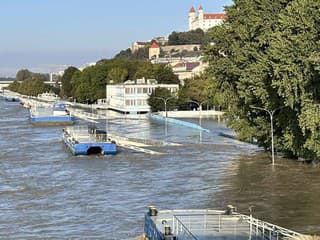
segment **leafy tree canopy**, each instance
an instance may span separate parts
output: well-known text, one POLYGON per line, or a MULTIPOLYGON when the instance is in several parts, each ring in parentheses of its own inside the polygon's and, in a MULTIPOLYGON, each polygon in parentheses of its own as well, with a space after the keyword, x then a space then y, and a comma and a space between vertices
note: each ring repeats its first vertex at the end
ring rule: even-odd
POLYGON ((270 122, 269 115, 264 111, 260 111, 251 108, 252 105, 272 110, 279 108, 274 117, 274 131, 276 148, 286 153, 290 156, 301 156, 309 158, 315 158, 320 157, 320 115, 318 105, 320 99, 319 95, 320 85, 319 81, 320 59, 319 51, 320 21, 320 1, 304 0, 266 0, 258 1, 234 0, 234 4, 226 9, 228 17, 223 25, 213 28, 209 33, 210 42, 215 43, 206 47, 205 54, 209 64, 209 73, 218 87, 229 110, 229 125, 235 129, 241 139, 248 140, 257 139, 258 143, 266 149, 270 149, 270 122))
POLYGON ((13 91, 17 92, 24 95, 35 96, 39 95, 38 94, 50 91, 55 91, 56 89, 46 84, 41 80, 35 77, 31 77, 27 79, 26 79, 22 82, 15 81, 11 84, 10 84, 8 88, 13 91))
POLYGON ((195 44, 203 44, 205 40, 205 35, 204 31, 199 28, 199 29, 186 32, 175 32, 175 31, 170 34, 168 40, 168 45, 176 45, 195 44))
POLYGON ((177 104, 176 96, 171 93, 168 89, 159 87, 154 90, 148 99, 148 104, 151 108, 151 111, 154 112, 161 111, 165 111, 165 105, 166 107, 167 112, 176 108, 177 104), (166 105, 165 103, 166 101, 166 105))
POLYGON ((49 74, 35 73, 32 72, 26 69, 22 69, 18 71, 16 75, 16 80, 18 81, 22 81, 28 79, 32 77, 36 78, 42 81, 48 81, 49 79, 49 74))
POLYGON ((69 67, 65 70, 63 75, 61 79, 61 85, 60 96, 65 97, 63 96, 68 97, 72 96, 72 87, 71 80, 74 74, 74 73, 80 71, 76 68, 71 66, 72 67, 69 67))

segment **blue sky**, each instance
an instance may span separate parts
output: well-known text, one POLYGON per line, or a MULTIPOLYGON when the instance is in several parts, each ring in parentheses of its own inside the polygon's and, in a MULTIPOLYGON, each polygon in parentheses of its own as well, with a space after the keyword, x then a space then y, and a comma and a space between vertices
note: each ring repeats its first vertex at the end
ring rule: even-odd
POLYGON ((86 63, 96 61, 100 59, 113 57, 120 50, 128 48, 132 42, 139 40, 148 40, 156 36, 167 36, 173 31, 187 31, 187 21, 188 11, 192 5, 197 9, 201 3, 206 13, 223 12, 223 7, 232 4, 232 0, 204 0, 200 1, 190 0, 164 0, 158 1, 136 0, 117 0, 113 1, 103 0, 0 0, 0 76, 14 76, 17 70, 24 68, 39 72, 54 71, 58 70, 65 65, 79 66, 86 63))

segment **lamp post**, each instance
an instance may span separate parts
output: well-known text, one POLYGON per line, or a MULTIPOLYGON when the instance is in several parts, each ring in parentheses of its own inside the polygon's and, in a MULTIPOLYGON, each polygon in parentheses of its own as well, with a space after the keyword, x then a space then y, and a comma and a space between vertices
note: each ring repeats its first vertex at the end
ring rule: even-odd
POLYGON ((273 127, 273 116, 276 111, 281 109, 287 106, 284 106, 271 110, 264 108, 252 106, 249 107, 255 109, 256 109, 264 111, 268 113, 270 117, 271 129, 271 142, 272 158, 272 165, 274 165, 274 144, 273 127))
POLYGON ((165 110, 165 118, 167 118, 167 102, 171 99, 176 97, 177 96, 173 96, 166 98, 154 96, 155 99, 160 99, 164 102, 165 110))
MULTIPOLYGON (((201 125, 202 112, 202 104, 208 101, 203 101, 199 103, 199 102, 191 100, 188 102, 190 102, 194 103, 198 105, 200 109, 199 114, 199 125, 201 129, 202 125, 201 127, 202 123, 201 125)), ((200 137, 199 135, 200 139, 200 144, 202 141, 202 131, 200 128, 200 137)))
POLYGON ((201 124, 200 120, 202 115, 202 105, 208 101, 205 101, 199 102, 192 100, 188 101, 194 103, 198 105, 200 110, 199 115, 199 121, 201 124))

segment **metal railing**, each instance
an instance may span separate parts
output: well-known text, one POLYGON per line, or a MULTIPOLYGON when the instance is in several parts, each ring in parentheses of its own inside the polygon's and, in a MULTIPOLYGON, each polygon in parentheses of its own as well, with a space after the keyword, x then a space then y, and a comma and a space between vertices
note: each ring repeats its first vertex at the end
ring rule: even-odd
POLYGON ((70 127, 66 127, 64 130, 65 134, 67 134, 68 138, 69 138, 80 143, 83 142, 106 142, 109 140, 106 132, 99 132, 99 130, 95 129, 94 128, 92 132, 87 126, 74 126, 70 127))
POLYGON ((199 240, 206 236, 223 236, 221 235, 241 237, 245 239, 254 239, 277 240, 297 237, 302 235, 298 233, 254 218, 250 216, 234 213, 236 214, 227 215, 223 213, 205 214, 185 214, 173 215, 173 232, 177 237, 177 239, 190 240, 199 240))
POLYGON ((152 218, 147 214, 145 214, 145 221, 144 232, 145 232, 149 239, 154 240, 163 240, 164 238, 164 234, 159 231, 156 226, 152 218))
POLYGON ((198 240, 198 238, 192 234, 186 226, 180 220, 177 216, 173 216, 173 232, 175 236, 179 239, 190 240, 198 240))
POLYGON ((150 240, 176 239, 179 240, 197 240, 221 238, 225 239, 252 240, 282 240, 293 239, 304 236, 301 234, 267 222, 265 222, 247 215, 239 214, 235 212, 229 212, 213 210, 167 210, 165 211, 159 211, 157 216, 150 217, 147 213, 145 219, 145 232, 150 240), (165 226, 170 227, 172 235, 168 236, 164 235, 165 226))

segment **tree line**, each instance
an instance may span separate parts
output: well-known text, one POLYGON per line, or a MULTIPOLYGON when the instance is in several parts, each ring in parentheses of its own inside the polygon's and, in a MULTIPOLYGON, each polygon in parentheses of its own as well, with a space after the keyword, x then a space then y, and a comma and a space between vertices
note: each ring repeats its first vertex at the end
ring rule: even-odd
POLYGON ((52 92, 57 93, 59 92, 59 88, 47 85, 41 80, 36 77, 30 77, 21 82, 20 80, 20 82, 16 80, 8 86, 8 89, 12 91, 17 92, 24 95, 32 96, 36 96, 41 93, 48 92, 52 92))
POLYGON ((102 60, 98 61, 95 66, 88 67, 81 71, 72 66, 66 69, 62 78, 62 85, 60 95, 64 97, 71 97, 80 102, 95 102, 97 99, 106 98, 106 84, 119 84, 124 82, 127 80, 133 80, 142 78, 151 79, 155 79, 160 83, 174 83, 179 84, 179 80, 170 67, 162 64, 152 64, 149 62, 130 59, 114 58, 115 59, 102 60))

